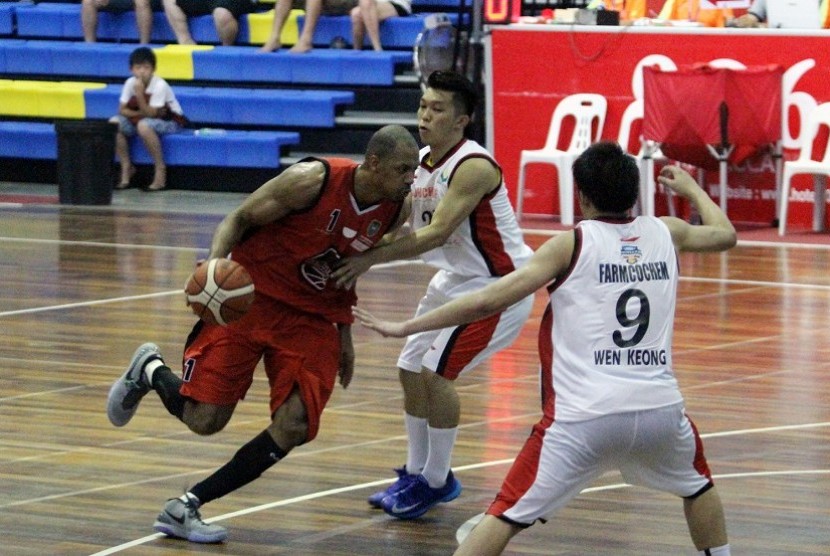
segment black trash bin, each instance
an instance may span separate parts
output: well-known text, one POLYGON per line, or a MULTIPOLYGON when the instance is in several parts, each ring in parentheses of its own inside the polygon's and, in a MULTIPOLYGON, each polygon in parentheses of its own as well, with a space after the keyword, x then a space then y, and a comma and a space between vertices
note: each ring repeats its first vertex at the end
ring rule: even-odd
POLYGON ((57 179, 60 203, 78 205, 107 205, 111 203, 114 180, 114 155, 117 124, 105 121, 89 120, 56 120, 55 125, 57 136, 57 179))

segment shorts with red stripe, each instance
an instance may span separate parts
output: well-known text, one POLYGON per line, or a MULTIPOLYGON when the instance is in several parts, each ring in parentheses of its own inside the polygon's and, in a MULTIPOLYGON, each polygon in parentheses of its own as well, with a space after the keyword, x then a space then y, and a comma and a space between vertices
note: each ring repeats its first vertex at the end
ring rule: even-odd
POLYGON ((538 520, 545 521, 577 495, 594 480, 607 471, 619 470, 628 484, 645 486, 684 497, 693 497, 707 491, 713 484, 700 437, 694 425, 684 412, 682 404, 660 408, 609 415, 586 421, 562 423, 555 421, 545 428, 542 421, 536 425, 512 466, 499 492, 487 513, 520 526, 529 526, 538 520))
MULTIPOLYGON (((518 336, 532 309, 533 296, 529 296, 501 313, 464 325, 410 335, 398 359, 398 368, 413 372, 420 372, 422 368, 427 368, 450 380, 454 380, 463 373, 473 368, 500 350, 512 344, 518 336)), ((432 279, 416 311, 419 315, 441 306, 456 298, 481 289, 498 279, 491 277, 476 277, 462 276, 440 269, 432 279)))
POLYGON ((233 404, 243 399, 252 384, 256 367, 262 359, 270 388, 270 411, 272 415, 294 390, 298 388, 308 414, 308 441, 315 437, 319 429, 320 416, 333 391, 339 370, 340 350, 340 335, 335 325, 317 316, 295 310, 270 298, 258 296, 248 313, 241 319, 226 326, 210 325, 199 322, 188 339, 183 358, 183 377, 182 394, 199 402, 217 405, 233 404))

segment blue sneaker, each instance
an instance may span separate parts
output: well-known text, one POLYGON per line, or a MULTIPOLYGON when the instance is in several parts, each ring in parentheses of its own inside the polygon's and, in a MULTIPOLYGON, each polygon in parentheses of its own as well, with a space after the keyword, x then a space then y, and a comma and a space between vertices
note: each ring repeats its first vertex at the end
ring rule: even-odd
POLYGON ((382 500, 387 496, 396 494, 411 484, 418 475, 410 474, 408 473, 405 466, 394 469, 398 476, 397 480, 384 490, 379 491, 369 496, 367 500, 370 505, 375 508, 381 508, 382 500))
POLYGON ((418 475, 410 485, 396 495, 387 496, 382 502, 382 508, 388 514, 400 519, 414 519, 422 515, 439 503, 452 501, 460 495, 462 487, 459 481, 455 479, 451 470, 444 486, 437 488, 431 488, 423 475, 418 475))

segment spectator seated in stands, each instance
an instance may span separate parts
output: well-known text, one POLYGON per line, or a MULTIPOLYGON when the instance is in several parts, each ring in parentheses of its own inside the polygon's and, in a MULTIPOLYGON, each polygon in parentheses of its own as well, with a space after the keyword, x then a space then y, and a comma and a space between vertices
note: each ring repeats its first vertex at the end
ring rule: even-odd
POLYGON ((103 11, 117 13, 121 13, 134 10, 138 29, 140 43, 145 44, 150 42, 152 29, 153 11, 162 9, 162 0, 81 0, 81 16, 84 38, 85 42, 96 42, 97 36, 98 12, 103 11))
POLYGON ((696 22, 705 26, 712 27, 724 27, 727 21, 733 17, 733 13, 731 9, 714 9, 701 7, 701 0, 667 0, 658 16, 658 19, 687 21, 696 22))
POLYGON ((391 17, 412 15, 412 5, 411 0, 359 0, 358 5, 351 10, 353 41, 353 49, 362 50, 364 42, 364 35, 368 35, 373 50, 382 51, 379 26, 382 21, 391 17))
MULTIPOLYGON (((728 22, 728 26, 740 28, 754 28, 766 26, 767 18, 767 0, 754 0, 745 14, 735 18, 728 22)), ((830 11, 828 8, 828 0, 821 0, 820 4, 820 8, 822 27, 826 28, 830 27, 830 11)))
MULTIPOLYGON (((313 49, 313 36, 320 15, 347 15, 357 5, 357 0, 305 0, 305 17, 302 30, 297 42, 289 51, 302 54, 313 49)), ((270 52, 282 48, 280 37, 283 28, 292 9, 297 8, 295 4, 298 0, 277 0, 274 17, 272 30, 269 37, 260 50, 264 52, 270 52)))
POLYGON ((115 189, 125 189, 131 186, 130 181, 135 171, 130 156, 128 137, 138 135, 154 161, 154 177, 152 182, 146 189, 150 191, 159 191, 166 187, 166 168, 159 135, 177 132, 186 121, 182 109, 171 88, 165 80, 155 74, 156 58, 152 50, 146 47, 139 47, 132 52, 129 60, 132 76, 126 80, 119 101, 119 113, 109 120, 119 125, 116 137, 116 152, 121 166, 120 181, 115 189))
POLYGON ((239 30, 239 18, 243 15, 254 11, 257 7, 257 0, 163 0, 164 11, 179 44, 195 44, 189 30, 187 17, 212 14, 218 36, 222 45, 228 46, 233 45, 236 41, 239 30))

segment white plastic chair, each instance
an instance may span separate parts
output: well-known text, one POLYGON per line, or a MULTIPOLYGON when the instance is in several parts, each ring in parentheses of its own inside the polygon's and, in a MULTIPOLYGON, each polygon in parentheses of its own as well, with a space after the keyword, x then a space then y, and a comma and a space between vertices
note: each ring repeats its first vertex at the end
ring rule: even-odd
MULTIPOLYGON (((635 100, 626 108, 620 121, 619 128, 618 142, 622 148, 636 159, 640 174, 639 213, 644 215, 653 216, 655 212, 654 200, 656 192, 656 184, 654 176, 654 164, 655 160, 667 162, 668 160, 663 154, 656 143, 640 140, 638 151, 630 150, 631 131, 636 122, 644 117, 644 102, 640 100, 635 100)), ((673 217, 675 213, 671 192, 667 189, 669 212, 673 217)))
POLYGON ((521 219, 525 186, 525 168, 528 163, 543 163, 556 166, 558 174, 558 183, 561 223, 565 225, 573 225, 574 219, 573 206, 574 202, 573 183, 571 168, 573 161, 589 146, 601 137, 607 110, 607 101, 601 94, 581 93, 567 96, 558 103, 553 113, 549 130, 544 147, 537 150, 525 150, 521 152, 516 214, 521 219), (568 116, 576 119, 569 145, 565 150, 557 149, 562 123, 568 116))
POLYGON ((720 68, 736 70, 744 70, 748 67, 744 64, 734 59, 728 58, 717 58, 719 59, 714 59, 708 62, 708 66, 715 68, 720 68))
POLYGON ((791 178, 797 174, 809 174, 825 177, 819 180, 814 177, 814 195, 813 230, 820 232, 824 227, 826 197, 825 193, 826 185, 823 180, 830 175, 830 141, 825 147, 820 160, 814 160, 813 146, 819 131, 822 127, 830 127, 830 102, 820 104, 809 114, 804 132, 802 136, 802 144, 799 156, 795 161, 784 161, 778 233, 782 236, 786 233, 786 228, 791 178))
POLYGON ((782 109, 781 113, 782 129, 782 137, 780 142, 775 146, 773 154, 775 165, 776 192, 775 203, 775 214, 778 215, 781 207, 783 167, 783 155, 784 149, 801 149, 801 140, 807 127, 807 117, 818 105, 816 99, 808 93, 794 90, 797 83, 803 75, 814 67, 816 63, 814 59, 805 59, 789 67, 784 73, 782 80, 782 109), (789 116, 791 107, 796 108, 798 119, 798 135, 794 137, 790 124, 789 116))
MULTIPOLYGON (((638 119, 643 117, 644 107, 644 87, 643 68, 656 66, 663 71, 676 71, 677 67, 674 61, 665 55, 657 54, 651 54, 642 58, 635 67, 632 77, 631 89, 635 100, 626 109, 621 119, 618 141, 627 152, 630 139, 630 128, 638 119)), ((660 149, 658 143, 651 141, 641 141, 640 150, 636 153, 630 152, 637 160, 641 175, 640 200, 640 213, 646 215, 654 215, 654 198, 656 190, 656 185, 654 177, 654 161, 669 162, 660 149)), ((666 191, 669 198, 669 212, 671 216, 675 214, 674 205, 670 191, 666 191)))

